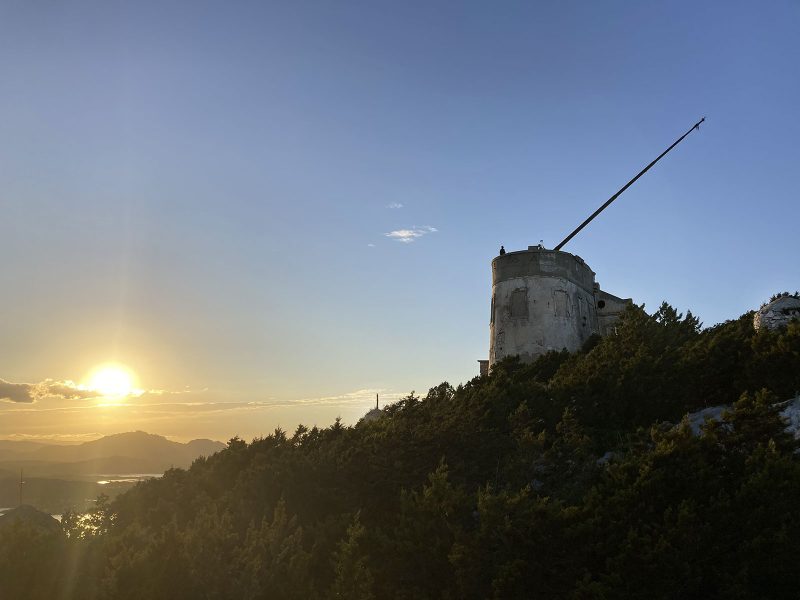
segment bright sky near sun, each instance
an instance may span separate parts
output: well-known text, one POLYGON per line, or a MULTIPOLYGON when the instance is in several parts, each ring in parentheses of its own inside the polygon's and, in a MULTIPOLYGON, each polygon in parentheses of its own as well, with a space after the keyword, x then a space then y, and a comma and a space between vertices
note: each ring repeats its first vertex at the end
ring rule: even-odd
POLYGON ((477 359, 487 357, 491 260, 501 244, 512 251, 540 241, 550 248, 701 116, 708 120, 564 249, 585 258, 605 290, 654 308, 664 299, 710 324, 741 315, 776 292, 800 288, 797 250, 800 119, 800 4, 794 1, 726 2, 108 2, 0 2, 0 172, 2 287, 0 341, 0 436, 93 437, 137 428, 177 438, 255 436, 300 423, 328 425, 338 414, 351 423, 369 409, 378 391, 386 401, 439 384, 465 382, 477 373, 477 359), (97 368, 114 366, 98 384, 97 368))

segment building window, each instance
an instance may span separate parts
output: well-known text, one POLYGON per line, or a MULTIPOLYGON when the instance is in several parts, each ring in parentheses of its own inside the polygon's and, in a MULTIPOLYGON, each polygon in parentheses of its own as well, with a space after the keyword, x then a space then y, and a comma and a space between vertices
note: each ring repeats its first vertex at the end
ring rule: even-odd
POLYGON ((564 317, 569 318, 571 315, 569 298, 566 290, 553 290, 554 310, 554 316, 559 317, 564 317))
POLYGON ((519 288, 512 291, 510 306, 510 314, 511 318, 526 318, 529 316, 528 305, 528 292, 527 288, 519 288))

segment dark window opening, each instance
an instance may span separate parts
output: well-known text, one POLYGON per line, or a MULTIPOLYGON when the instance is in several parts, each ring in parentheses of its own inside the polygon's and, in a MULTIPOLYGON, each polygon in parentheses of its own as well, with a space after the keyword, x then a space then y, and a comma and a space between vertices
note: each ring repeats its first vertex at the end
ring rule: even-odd
POLYGON ((604 300, 599 300, 597 303, 598 308, 602 309, 604 308, 606 304, 604 300))
POLYGON ((513 318, 526 318, 529 316, 528 307, 528 292, 526 288, 519 288, 512 291, 510 302, 510 316, 513 318))

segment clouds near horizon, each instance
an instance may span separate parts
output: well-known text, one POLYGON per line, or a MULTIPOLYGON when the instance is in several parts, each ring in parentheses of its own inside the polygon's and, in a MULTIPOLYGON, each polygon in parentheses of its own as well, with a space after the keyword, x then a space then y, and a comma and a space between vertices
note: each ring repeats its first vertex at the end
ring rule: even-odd
POLYGON ((85 389, 71 381, 57 381, 50 379, 37 383, 15 383, 0 379, 0 400, 17 403, 32 403, 43 398, 50 397, 60 398, 68 400, 86 399, 99 396, 97 391, 85 389))
POLYGON ((21 383, 13 383, 0 379, 0 400, 11 401, 9 402, 32 403, 34 399, 32 394, 33 384, 21 383))
POLYGON ((402 399, 407 394, 384 388, 370 387, 328 395, 289 398, 270 397, 253 400, 239 395, 233 397, 201 390, 148 395, 106 403, 67 401, 51 395, 36 403, 29 401, 32 384, 11 384, 19 402, 0 402, 0 438, 18 438, 89 439, 137 429, 184 440, 200 438, 227 439, 236 434, 247 439, 267 434, 278 426, 290 431, 300 423, 326 427, 340 416, 345 424, 354 424, 369 410, 375 407, 375 395, 379 394, 381 408, 402 399), (191 396, 172 396, 179 393, 191 396))
MULTIPOLYGON (((46 398, 69 400, 82 400, 103 397, 102 393, 95 389, 90 389, 85 386, 69 380, 59 381, 51 379, 46 379, 37 383, 15 383, 0 378, 0 401, 15 403, 33 403, 46 398)), ((185 391, 173 392, 168 392, 164 390, 132 390, 130 395, 139 397, 144 394, 156 395, 185 393, 185 391)))

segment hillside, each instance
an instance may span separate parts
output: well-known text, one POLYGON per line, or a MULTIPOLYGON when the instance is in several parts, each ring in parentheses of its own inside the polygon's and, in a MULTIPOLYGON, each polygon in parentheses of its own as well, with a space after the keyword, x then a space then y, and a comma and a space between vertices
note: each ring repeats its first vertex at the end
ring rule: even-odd
MULTIPOLYGON (((591 340, 579 354, 551 353, 529 366, 507 359, 490 373, 455 388, 444 382, 421 398, 413 394, 382 410, 382 417, 347 428, 338 422, 325 429, 299 427, 292 435, 279 430, 249 444, 234 438, 222 452, 195 462, 188 470, 174 469, 96 508, 90 526, 68 514, 64 521, 67 538, 53 541, 52 572, 69 568, 81 598, 389 598, 583 598, 795 598, 800 581, 795 558, 800 552, 800 457, 780 411, 800 387, 800 322, 778 331, 753 331, 752 314, 703 330, 696 319, 664 305, 653 315, 631 306, 612 337, 591 340), (725 403, 732 408, 694 434, 686 413, 725 403), (78 566, 65 557, 81 555, 78 566)), ((24 558, 0 555, 0 582, 13 597, 14 569, 24 570, 24 558)), ((53 592, 41 585, 38 598, 53 592)))
POLYGON ((29 505, 21 505, 0 515, 0 529, 11 528, 16 524, 21 522, 34 528, 51 532, 58 531, 61 529, 59 522, 48 514, 40 511, 29 505))
POLYGON ((25 473, 24 500, 39 509, 59 513, 70 507, 83 508, 91 504, 97 495, 103 493, 113 497, 133 486, 134 481, 113 481, 107 484, 98 482, 116 474, 143 474, 158 475, 171 468, 188 468, 192 461, 201 456, 210 456, 226 446, 222 443, 209 440, 194 440, 184 444, 168 440, 164 437, 139 431, 114 435, 79 444, 43 444, 35 442, 2 440, 0 444, 0 506, 15 506, 18 502, 20 470, 25 473))
POLYGON ((207 440, 193 440, 187 443, 174 442, 158 435, 138 431, 118 434, 79 444, 42 444, 4 440, 0 448, 0 469, 18 469, 22 467, 31 473, 42 474, 83 473, 87 474, 106 473, 146 473, 161 472, 172 467, 187 468, 198 456, 209 456, 225 447, 223 443, 207 440))

